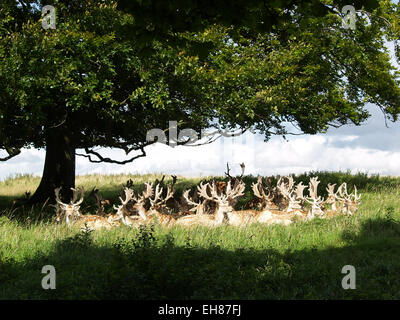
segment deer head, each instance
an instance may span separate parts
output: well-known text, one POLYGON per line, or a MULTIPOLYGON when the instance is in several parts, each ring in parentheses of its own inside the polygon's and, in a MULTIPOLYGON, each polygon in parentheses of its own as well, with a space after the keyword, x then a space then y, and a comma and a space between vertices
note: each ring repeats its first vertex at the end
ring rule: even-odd
POLYGON ((98 215, 103 216, 105 215, 104 206, 105 205, 109 205, 110 203, 111 202, 107 199, 108 200, 103 199, 103 197, 98 194, 99 190, 94 187, 92 191, 90 192, 89 197, 93 197, 96 201, 97 210, 96 213, 98 215))
POLYGON ((312 219, 316 216, 321 216, 325 215, 325 214, 321 207, 324 201, 319 195, 318 197, 318 190, 317 192, 319 182, 321 181, 318 181, 318 177, 312 177, 314 178, 310 178, 309 187, 309 196, 304 198, 305 201, 311 205, 311 208, 309 212, 308 219, 312 219))
POLYGON ((289 177, 280 178, 277 183, 277 187, 280 192, 288 202, 286 210, 287 212, 291 212, 297 210, 302 210, 303 208, 304 197, 303 194, 305 187, 301 182, 294 188, 295 183, 293 177, 289 175, 289 177))
POLYGON ((330 182, 327 186, 326 191, 328 192, 328 196, 326 200, 325 199, 324 204, 328 204, 332 206, 331 207, 332 211, 337 211, 337 204, 336 206, 337 199, 336 195, 334 191, 336 184, 330 184, 330 182))
POLYGON ((266 187, 263 186, 262 179, 260 176, 257 181, 257 183, 253 183, 252 185, 252 189, 254 194, 257 198, 261 199, 263 209, 277 210, 279 208, 278 207, 274 202, 275 195, 273 193, 270 188, 266 187), (265 191, 266 189, 267 193, 265 191))
POLYGON ((56 202, 57 204, 56 208, 58 217, 57 218, 58 221, 62 219, 63 216, 66 220, 66 223, 69 224, 71 223, 71 218, 75 218, 80 216, 80 211, 79 213, 80 205, 83 201, 84 197, 84 188, 82 187, 78 189, 70 188, 73 192, 73 196, 69 204, 63 203, 60 198, 60 193, 61 187, 55 189, 56 202), (79 193, 80 194, 80 198, 78 201, 79 193))
POLYGON ((198 191, 197 193, 198 197, 198 202, 195 202, 192 197, 190 199, 189 194, 190 190, 186 190, 183 194, 183 197, 187 203, 191 206, 193 206, 189 211, 197 212, 195 213, 199 215, 204 214, 205 214, 205 207, 204 207, 207 201, 209 201, 209 196, 207 193, 207 186, 209 185, 199 184, 201 185, 197 187, 198 191), (203 199, 202 201, 200 198, 201 196, 203 199))
POLYGON ((199 192, 203 198, 214 202, 218 205, 215 211, 215 217, 218 224, 222 224, 223 221, 227 214, 234 210, 231 204, 232 201, 243 194, 244 188, 244 183, 238 183, 233 189, 231 185, 231 181, 228 181, 225 190, 219 192, 216 182, 215 182, 205 184, 201 182, 198 188, 199 192))
POLYGON ((154 213, 155 212, 160 212, 166 205, 167 201, 173 197, 174 193, 173 189, 172 191, 172 186, 170 185, 167 186, 167 192, 165 196, 163 196, 163 187, 160 187, 160 184, 157 184, 155 188, 154 195, 154 199, 150 196, 149 198, 151 206, 150 207, 150 214, 154 213))
POLYGON ((134 198, 134 194, 133 190, 127 187, 124 188, 125 199, 123 199, 121 195, 119 198, 122 204, 118 206, 114 205, 113 207, 116 211, 117 209, 116 216, 113 220, 113 221, 120 220, 126 225, 130 225, 129 224, 126 219, 126 218, 132 214, 128 207, 128 205, 132 199, 136 201, 138 199, 134 198))
POLYGON ((337 192, 339 194, 335 194, 336 199, 338 199, 341 203, 341 208, 344 214, 345 213, 346 213, 350 215, 357 212, 358 210, 358 206, 361 202, 361 195, 358 195, 356 186, 354 186, 354 194, 349 195, 347 191, 347 183, 342 183, 344 184, 340 185, 337 192))

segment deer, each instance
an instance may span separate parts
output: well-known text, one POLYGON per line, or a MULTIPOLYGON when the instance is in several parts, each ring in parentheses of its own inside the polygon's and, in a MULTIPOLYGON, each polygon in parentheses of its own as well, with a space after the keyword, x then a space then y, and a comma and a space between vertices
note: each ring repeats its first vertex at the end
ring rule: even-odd
POLYGON ((278 210, 279 208, 274 202, 275 195, 273 193, 269 187, 264 187, 262 177, 258 177, 257 182, 258 183, 252 183, 252 189, 253 193, 257 198, 260 204, 260 206, 259 204, 261 210, 265 209, 272 210, 278 210))
MULTIPOLYGON (((265 209, 260 211, 254 210, 234 210, 232 203, 239 197, 244 195, 245 185, 243 181, 236 181, 234 186, 231 185, 231 181, 228 181, 226 188, 223 193, 230 206, 229 210, 225 211, 226 219, 226 224, 234 226, 239 226, 243 227, 255 223, 265 223, 270 224, 277 223, 290 224, 290 222, 276 215, 272 214, 268 208, 263 208, 265 209)), ((212 194, 218 192, 215 183, 212 188, 212 194)))
POLYGON ((295 185, 293 177, 284 177, 288 180, 286 184, 281 177, 278 182, 277 187, 279 191, 285 199, 286 208, 281 212, 289 213, 301 218, 307 214, 304 207, 304 196, 303 194, 306 187, 302 182, 298 183, 295 188, 295 185))
POLYGON ((261 207, 260 211, 250 210, 244 210, 248 213, 254 215, 258 223, 277 224, 281 224, 288 225, 292 223, 292 219, 294 215, 291 209, 289 212, 281 211, 279 207, 275 204, 274 199, 276 199, 277 191, 278 189, 272 189, 271 184, 267 182, 267 187, 264 187, 261 177, 258 177, 257 183, 253 183, 252 186, 253 193, 261 202, 261 207))
MULTIPOLYGON (((227 219, 227 214, 233 211, 233 207, 230 205, 227 194, 219 192, 215 181, 212 183, 208 182, 208 183, 201 182, 197 188, 200 196, 204 198, 205 200, 202 202, 195 202, 188 197, 189 192, 187 190, 185 193, 188 203, 194 206, 190 211, 196 211, 196 214, 188 215, 180 218, 176 220, 176 225, 184 226, 185 227, 189 227, 198 225, 212 227, 216 227, 222 225, 227 219), (204 214, 204 202, 206 200, 212 201, 217 204, 215 211, 211 214, 204 214)), ((227 184, 227 188, 230 187, 230 180, 227 184)))
POLYGON ((96 213, 96 214, 101 216, 105 216, 106 214, 104 210, 104 205, 108 205, 110 204, 110 200, 106 199, 106 200, 100 195, 98 194, 99 190, 94 187, 91 192, 90 191, 89 197, 93 197, 95 199, 97 208, 96 213))
POLYGON ((343 203, 339 202, 339 206, 337 202, 341 200, 338 199, 338 193, 342 191, 341 190, 342 186, 341 185, 335 193, 334 189, 335 190, 336 183, 334 184, 329 183, 327 186, 326 190, 328 194, 328 195, 325 201, 323 202, 322 207, 325 212, 325 216, 328 217, 332 217, 337 215, 341 213, 342 209, 341 210, 342 204, 343 203))
POLYGON ((124 200, 121 195, 119 198, 121 205, 117 206, 115 205, 112 207, 116 210, 116 214, 111 218, 110 218, 112 222, 116 222, 121 221, 124 225, 132 227, 137 227, 144 223, 146 217, 140 215, 132 215, 132 208, 128 207, 134 195, 134 191, 128 187, 125 187, 123 191, 125 196, 124 200))
POLYGON ((80 206, 84 199, 84 188, 82 187, 78 189, 70 188, 73 192, 73 197, 68 205, 60 200, 60 193, 61 187, 55 189, 56 203, 57 203, 56 210, 57 220, 60 221, 63 217, 68 226, 77 226, 83 229, 89 228, 91 230, 96 230, 101 228, 112 229, 112 224, 107 221, 104 217, 96 215, 81 215, 80 210, 79 212, 80 206), (78 194, 80 194, 80 198, 78 201, 78 194))
POLYGON ((102 199, 104 198, 98 194, 99 190, 94 187, 91 192, 90 191, 89 197, 93 197, 96 201, 97 210, 96 211, 96 215, 105 217, 109 223, 110 223, 114 226, 120 226, 120 223, 117 218, 116 214, 107 214, 104 210, 104 205, 108 205, 110 204, 110 200, 106 199, 102 199))
MULTIPOLYGON (((201 215, 206 214, 205 211, 205 202, 209 200, 205 199, 201 201, 198 196, 198 202, 195 202, 195 200, 189 196, 189 194, 191 190, 189 189, 184 191, 182 196, 188 205, 189 209, 188 210, 189 213, 195 212, 196 215, 201 215), (192 208, 189 207, 192 206, 192 208)), ((204 188, 200 190, 200 195, 201 197, 204 192, 206 192, 204 188)), ((203 197, 205 197, 204 194, 203 197)))
MULTIPOLYGON (((243 182, 242 178, 244 175, 245 169, 245 165, 246 164, 242 163, 239 164, 241 168, 241 172, 240 176, 238 176, 234 177, 230 175, 230 169, 228 161, 227 164, 227 170, 225 173, 226 178, 227 178, 231 185, 231 187, 236 188, 238 184, 242 183, 243 182)), ((217 183, 218 191, 223 192, 227 186, 227 182, 215 182, 217 183)), ((237 201, 237 198, 231 198, 230 201, 231 206, 234 207, 237 201)))
POLYGON ((157 219, 160 224, 165 226, 170 227, 174 225, 176 220, 171 214, 167 214, 162 212, 165 207, 167 201, 172 198, 174 193, 170 185, 167 188, 167 192, 166 196, 162 199, 163 187, 160 188, 160 184, 157 184, 154 191, 152 183, 145 183, 146 189, 141 196, 137 196, 133 195, 134 201, 135 202, 132 207, 138 211, 138 213, 145 223, 154 223, 157 219), (148 210, 145 206, 148 206, 148 202, 150 202, 150 206, 148 210))
POLYGON ((322 196, 318 196, 318 190, 317 192, 319 182, 321 181, 318 181, 318 177, 311 177, 309 183, 309 196, 303 198, 304 200, 305 201, 311 205, 311 207, 307 215, 307 220, 311 220, 315 218, 316 217, 321 217, 321 218, 325 216, 325 212, 322 210, 322 206, 324 202, 324 200, 320 197, 322 196))
POLYGON ((358 211, 358 207, 361 202, 361 193, 359 196, 357 193, 357 188, 354 184, 354 194, 349 195, 347 192, 347 185, 348 184, 344 183, 338 188, 337 192, 339 195, 335 194, 336 199, 338 199, 341 203, 341 211, 345 214, 351 215, 357 212, 358 211))

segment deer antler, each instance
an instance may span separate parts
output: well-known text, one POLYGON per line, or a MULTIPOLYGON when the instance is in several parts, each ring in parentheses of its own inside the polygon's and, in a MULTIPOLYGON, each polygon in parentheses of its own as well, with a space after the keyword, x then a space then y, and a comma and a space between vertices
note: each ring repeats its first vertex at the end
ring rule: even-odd
POLYGON ((66 219, 66 223, 69 224, 71 223, 70 218, 72 216, 79 217, 80 215, 79 210, 80 206, 79 205, 83 202, 84 196, 84 188, 82 187, 77 190, 78 189, 70 188, 73 192, 73 196, 69 204, 64 203, 60 198, 60 193, 61 187, 54 189, 55 193, 57 206, 56 204, 55 208, 56 206, 56 219, 60 221, 61 217, 65 217, 66 219), (76 202, 79 193, 81 193, 81 198, 80 200, 76 202))
POLYGON ((355 184, 354 187, 354 196, 353 194, 350 196, 353 196, 355 202, 359 202, 361 199, 361 193, 359 196, 357 193, 357 188, 355 184))
MULTIPOLYGON (((119 197, 120 200, 122 205, 123 206, 125 207, 132 199, 133 197, 133 200, 137 201, 137 199, 134 195, 134 191, 131 189, 127 187, 125 187, 124 190, 125 196, 125 200, 122 199, 122 197, 119 197)), ((115 204, 114 207, 115 209, 115 204)))
POLYGON ((167 194, 164 199, 161 198, 163 190, 163 189, 158 183, 156 186, 155 192, 154 199, 150 198, 151 207, 159 206, 158 207, 165 205, 166 201, 173 197, 174 192, 172 190, 170 184, 167 188, 167 194))
POLYGON ((67 205, 61 201, 60 197, 60 193, 61 187, 59 187, 55 189, 56 202, 61 205, 67 205))
POLYGON ((336 184, 336 183, 334 184, 328 183, 326 190, 328 192, 328 196, 324 202, 323 201, 323 205, 326 203, 331 205, 331 207, 333 211, 337 211, 336 202, 337 199, 334 191, 336 184))
POLYGON ((268 194, 265 193, 262 181, 262 177, 259 177, 257 181, 257 183, 253 183, 252 185, 252 189, 255 196, 263 200, 265 204, 266 203, 272 203, 274 198, 274 196, 268 188, 267 192, 268 194))
POLYGON ((227 162, 227 172, 226 170, 225 175, 229 178, 230 182, 235 184, 237 181, 241 181, 242 176, 243 177, 245 170, 245 165, 246 164, 242 163, 239 164, 241 168, 241 175, 236 177, 232 177, 230 174, 229 162, 228 164, 227 162))
POLYGON ((240 165, 242 171, 240 176, 239 177, 240 180, 243 176, 245 171, 245 164, 242 162, 240 165))
POLYGON ((244 195, 245 185, 243 182, 240 182, 236 183, 234 187, 232 189, 231 185, 230 181, 229 181, 226 188, 226 195, 228 200, 234 200, 234 199, 244 195))
POLYGON ((309 217, 310 219, 314 218, 315 215, 321 216, 325 214, 321 208, 321 204, 322 205, 324 201, 318 194, 317 188, 320 181, 318 181, 318 177, 312 177, 314 178, 310 178, 309 187, 309 197, 305 197, 304 200, 310 204, 312 205, 309 217))
POLYGON ((185 199, 188 204, 194 206, 193 208, 189 209, 189 211, 196 211, 197 214, 203 214, 204 212, 203 208, 204 204, 204 200, 202 201, 197 202, 199 203, 194 202, 190 197, 189 199, 189 194, 190 190, 186 190, 183 194, 184 199, 185 199))
MULTIPOLYGON (((114 205, 113 208, 118 211, 117 212, 117 217, 119 217, 115 219, 122 219, 123 224, 127 224, 126 220, 131 214, 127 207, 130 201, 133 200, 137 203, 138 199, 135 195, 133 190, 127 187, 125 187, 123 191, 124 191, 125 199, 123 199, 120 195, 119 199, 121 203, 119 206, 114 205)), ((146 216, 142 215, 140 211, 139 214, 144 220, 146 220, 146 216)))
POLYGON ((297 185, 295 189, 293 189, 294 185, 294 180, 292 176, 282 177, 278 179, 277 187, 280 192, 288 201, 286 211, 291 212, 297 209, 302 209, 302 203, 304 200, 303 192, 306 187, 301 182, 297 185), (286 178, 286 182, 282 181, 286 178))
POLYGON ((73 191, 73 197, 70 202, 70 204, 78 206, 79 205, 83 202, 84 198, 84 189, 85 188, 81 187, 77 189, 73 188, 70 189, 73 191), (81 198, 76 202, 79 192, 81 198))

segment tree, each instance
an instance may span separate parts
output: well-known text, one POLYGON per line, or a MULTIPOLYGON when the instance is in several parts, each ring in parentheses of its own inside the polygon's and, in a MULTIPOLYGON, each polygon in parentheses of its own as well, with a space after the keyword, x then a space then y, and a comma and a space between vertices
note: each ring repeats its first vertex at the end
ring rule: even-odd
POLYGON ((253 0, 230 6, 226 16, 221 5, 213 11, 206 11, 212 4, 206 1, 173 1, 169 9, 162 4, 155 9, 151 6, 162 3, 154 1, 133 1, 134 7, 123 6, 124 2, 108 1, 56 1, 57 25, 55 30, 44 30, 40 23, 41 2, 35 1, 8 1, 0 13, 0 149, 6 152, 3 161, 16 156, 22 147, 46 148, 45 167, 40 185, 31 199, 32 203, 52 198, 55 186, 62 186, 65 191, 74 186, 76 149, 83 149, 91 162, 126 163, 146 155, 145 147, 155 142, 146 140, 147 131, 154 128, 166 128, 169 120, 176 120, 180 125, 199 131, 203 129, 247 130, 251 128, 265 135, 266 141, 272 134, 289 135, 282 123, 291 122, 304 133, 312 134, 325 131, 329 125, 339 126, 349 123, 361 124, 369 115, 364 108, 366 102, 376 103, 390 120, 396 120, 400 106, 399 74, 393 67, 384 46, 384 37, 390 29, 385 20, 394 22, 398 11, 396 5, 383 1, 374 4, 369 25, 365 16, 358 16, 355 30, 343 29, 340 14, 340 1, 312 2, 313 5, 302 5, 300 1, 274 1, 274 6, 259 5, 253 0), (119 161, 101 156, 96 147, 122 148, 128 156, 128 160, 119 161), (264 28, 263 20, 267 16, 275 19, 264 28), (199 18, 190 23, 190 17, 199 10, 199 18), (167 18, 158 19, 164 8, 167 18), (235 8, 240 8, 241 15, 235 14, 235 8), (170 21, 170 27, 161 29, 170 21))

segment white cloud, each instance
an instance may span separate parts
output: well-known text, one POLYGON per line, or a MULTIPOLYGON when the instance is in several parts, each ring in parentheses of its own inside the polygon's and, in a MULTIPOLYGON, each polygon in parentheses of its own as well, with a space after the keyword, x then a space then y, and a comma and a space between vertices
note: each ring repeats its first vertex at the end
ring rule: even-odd
MULTIPOLYGON (((292 137, 289 141, 285 141, 281 138, 275 137, 265 144, 262 137, 253 135, 249 133, 240 137, 221 139, 212 144, 199 147, 187 147, 183 146, 172 148, 166 145, 158 144, 147 148, 147 156, 125 165, 120 165, 105 163, 97 164, 91 163, 85 158, 77 156, 77 174, 97 173, 101 174, 120 173, 157 173, 176 174, 190 176, 223 175, 226 169, 226 162, 230 162, 231 174, 240 174, 239 163, 244 162, 246 166, 246 174, 261 175, 297 173, 314 170, 349 170, 356 172, 378 173, 382 175, 400 175, 400 150, 381 150, 354 145, 350 145, 363 137, 356 134, 358 128, 352 129, 355 133, 348 135, 334 134, 292 137), (341 142, 345 142, 344 147, 336 144, 341 142)), ((10 175, 18 173, 27 173, 40 174, 43 168, 44 160, 44 151, 32 150, 25 150, 17 157, 2 164, 0 168, 0 178, 4 178, 10 175)), ((123 152, 109 149, 99 151, 104 155, 112 158, 123 159, 123 152)))

